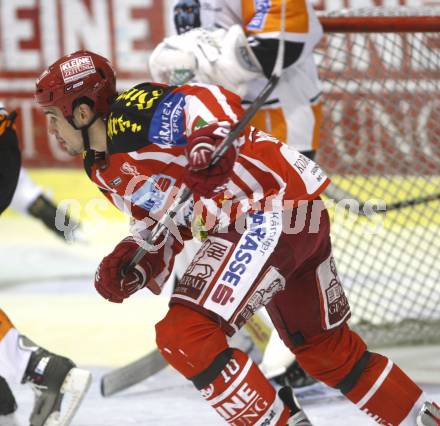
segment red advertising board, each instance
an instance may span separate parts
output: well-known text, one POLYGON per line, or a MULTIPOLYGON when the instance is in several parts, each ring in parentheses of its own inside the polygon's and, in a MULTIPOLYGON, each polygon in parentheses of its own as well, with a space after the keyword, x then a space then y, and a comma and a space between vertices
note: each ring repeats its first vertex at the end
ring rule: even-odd
MULTIPOLYGON (((326 51, 321 64, 321 75, 324 81, 324 94, 329 101, 324 105, 325 123, 323 128, 320 159, 327 170, 337 174, 352 173, 420 173, 413 168, 415 163, 426 165, 425 170, 438 171, 440 160, 440 144, 437 139, 440 105, 432 94, 430 82, 437 80, 439 63, 430 62, 427 52, 440 52, 440 38, 435 34, 417 47, 417 51, 405 47, 391 56, 383 54, 384 50, 370 42, 363 50, 358 60, 353 56, 336 60, 336 56, 350 51, 353 38, 347 38, 339 52, 325 43, 329 40, 325 37, 318 51, 326 51), (423 85, 405 94, 395 89, 397 84, 406 79, 423 85), (386 86, 383 77, 378 77, 378 70, 387 74, 386 86), (418 66, 414 67, 414 58, 419 58, 418 66)), ((94 51, 110 59, 117 72, 119 90, 148 79, 147 63, 149 54, 154 46, 162 40, 166 32, 167 14, 165 9, 171 7, 172 0, 0 0, 0 101, 10 110, 18 110, 18 124, 24 162, 26 166, 49 167, 77 167, 81 159, 73 159, 60 148, 54 138, 48 137, 45 119, 34 103, 33 92, 36 78, 45 67, 63 55, 82 48, 94 51)), ((350 7, 380 6, 385 0, 316 0, 314 6, 319 10, 335 10, 350 7)), ((423 6, 423 0, 410 0, 413 7, 417 1, 423 6)), ((399 0, 394 6, 404 4, 406 0, 399 0)))
POLYGON ((54 139, 47 136, 45 119, 33 102, 33 92, 36 78, 47 66, 63 55, 83 48, 94 51, 110 59, 115 67, 118 77, 118 90, 148 78, 147 66, 149 53, 154 46, 161 41, 165 34, 164 4, 162 0, 22 0, 0 1, 0 104, 4 104, 8 110, 17 110, 19 114, 17 121, 21 141, 24 164, 28 166, 45 166, 68 167, 80 165, 80 159, 73 159, 60 149, 54 139))

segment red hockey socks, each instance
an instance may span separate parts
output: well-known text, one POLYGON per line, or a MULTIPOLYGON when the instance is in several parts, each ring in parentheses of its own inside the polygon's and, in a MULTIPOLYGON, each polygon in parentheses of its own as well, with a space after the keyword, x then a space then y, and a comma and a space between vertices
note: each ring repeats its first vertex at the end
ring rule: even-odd
POLYGON ((422 390, 396 365, 389 359, 381 355, 372 352, 367 363, 355 385, 350 391, 346 393, 347 398, 353 402, 363 411, 380 424, 389 425, 401 425, 407 418, 408 424, 414 424, 416 416, 422 404, 422 400, 418 401, 422 394, 422 390))
POLYGON ((209 368, 197 376, 190 378, 208 403, 231 425, 250 425, 255 424, 276 425, 286 425, 290 416, 290 412, 271 385, 258 368, 246 354, 236 349, 230 348, 218 355, 209 368))
POLYGON ((381 355, 367 351, 364 341, 346 325, 340 328, 312 339, 296 351, 297 360, 304 369, 315 378, 329 385, 338 389, 364 412, 371 417, 378 423, 389 426, 406 425, 415 425, 417 414, 423 404, 422 391, 400 368, 387 358, 381 355))
POLYGON ((246 354, 238 350, 228 347, 224 333, 216 322, 201 314, 189 308, 179 305, 173 305, 164 319, 156 325, 157 343, 162 354, 169 363, 182 374, 194 383, 208 403, 231 425, 242 425, 263 424, 269 426, 281 425, 285 426, 291 414, 289 408, 285 405, 264 375, 246 354))

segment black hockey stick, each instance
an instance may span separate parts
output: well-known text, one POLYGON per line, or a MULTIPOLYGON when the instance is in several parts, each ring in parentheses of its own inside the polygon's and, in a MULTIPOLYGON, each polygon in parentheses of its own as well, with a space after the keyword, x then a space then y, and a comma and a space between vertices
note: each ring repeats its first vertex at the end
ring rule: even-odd
MULTIPOLYGON (((367 203, 360 200, 348 192, 335 185, 330 185, 325 191, 325 195, 337 202, 337 203, 343 200, 355 200, 358 205, 358 211, 357 213, 363 216, 368 216, 373 213, 380 214, 384 214, 390 211, 398 210, 423 204, 426 204, 431 202, 440 200, 440 193, 436 193, 411 199, 394 202, 388 204, 384 202, 383 205, 384 209, 373 209, 374 204, 373 203, 367 207, 367 203)), ((346 209, 349 210, 351 206, 345 205, 346 209)))
POLYGON ((422 204, 428 203, 434 201, 440 200, 440 193, 436 193, 438 194, 433 194, 413 199, 405 200, 398 202, 388 204, 387 203, 385 212, 387 211, 396 210, 408 207, 416 206, 422 204))

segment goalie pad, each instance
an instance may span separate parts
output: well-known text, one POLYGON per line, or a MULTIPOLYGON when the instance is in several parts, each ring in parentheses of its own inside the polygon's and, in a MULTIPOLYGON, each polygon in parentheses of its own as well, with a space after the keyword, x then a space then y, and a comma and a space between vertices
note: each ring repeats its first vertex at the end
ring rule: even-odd
POLYGON ((183 84, 191 80, 207 83, 218 84, 241 96, 245 93, 248 82, 262 76, 262 69, 248 42, 242 28, 238 25, 233 25, 228 30, 218 29, 213 31, 197 28, 181 35, 169 37, 157 46, 150 58, 150 70, 153 77, 156 81, 165 82, 172 84, 183 84))

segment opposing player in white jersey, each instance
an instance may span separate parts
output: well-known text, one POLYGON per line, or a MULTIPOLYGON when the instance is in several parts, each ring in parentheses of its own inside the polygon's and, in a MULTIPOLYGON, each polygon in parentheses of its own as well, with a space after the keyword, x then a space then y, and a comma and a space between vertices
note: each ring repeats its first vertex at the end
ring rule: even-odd
POLYGON ((265 307, 284 342, 297 356, 299 363, 314 377, 337 389, 380 424, 431 426, 425 417, 439 425, 440 413, 420 388, 388 358, 368 350, 364 341, 347 325, 350 309, 332 254, 329 215, 319 197, 329 181, 318 165, 292 148, 248 125, 215 164, 211 164, 212 154, 244 113, 238 96, 217 85, 189 84, 178 87, 146 82, 117 95, 115 74, 108 60, 92 52, 79 51, 61 58, 44 71, 36 85, 36 98, 48 119, 49 130, 71 155, 83 155, 85 168, 91 180, 114 205, 144 224, 145 234, 162 217, 183 185, 191 189, 192 196, 185 201, 168 225, 168 231, 153 249, 151 245, 131 269, 130 264, 138 249, 139 240, 129 237, 119 242, 111 253, 102 260, 95 276, 95 288, 101 296, 111 302, 119 303, 145 287, 157 295, 170 275, 176 254, 182 250, 196 227, 203 223, 204 243, 174 289, 167 314, 156 326, 156 344, 167 362, 194 384, 209 405, 230 425, 305 426, 311 424, 295 402, 289 387, 276 390, 246 353, 228 345, 226 338, 242 327, 257 309, 265 307))
MULTIPOLYGON (((155 49, 150 60, 150 69, 154 80, 175 83, 182 79, 191 77, 197 81, 217 83, 244 96, 243 106, 250 104, 260 93, 272 71, 278 51, 280 37, 282 0, 268 1, 236 0, 217 0, 213 1, 179 0, 174 5, 174 24, 178 36, 169 37, 155 49)), ((282 35, 285 44, 284 71, 278 85, 263 107, 251 121, 254 126, 270 133, 312 159, 318 146, 318 135, 321 119, 320 84, 312 52, 322 35, 322 29, 310 3, 306 0, 286 0, 285 31, 282 35)), ((260 366, 267 376, 281 383, 289 383, 295 387, 301 387, 314 382, 298 365, 274 330, 263 345, 268 344, 260 366)), ((274 329, 265 312, 258 312, 245 329, 256 339, 261 335, 268 337, 268 333, 251 333, 256 328, 274 329)), ((184 253, 190 262, 191 254, 187 248, 184 253)), ((185 262, 185 257, 181 256, 178 263, 185 262)))
POLYGON ((252 125, 273 135, 311 158, 318 147, 318 135, 321 119, 321 86, 313 56, 313 50, 324 32, 309 0, 216 0, 209 1, 177 0, 174 7, 174 22, 178 35, 166 38, 152 53, 150 61, 150 70, 155 81, 178 83, 192 75, 196 81, 218 84, 242 96, 244 106, 252 102, 263 88, 272 72, 278 51, 280 37, 284 38, 285 48, 282 76, 275 90, 252 121, 252 125), (285 32, 280 35, 282 2, 285 1, 285 32))
MULTIPOLYGON (((90 384, 91 376, 89 372, 76 368, 74 363, 69 359, 52 353, 37 345, 18 332, 4 311, 0 307, 0 425, 9 426, 15 425, 14 414, 17 408, 15 399, 6 379, 11 383, 18 383, 29 384, 35 389, 35 402, 33 411, 30 417, 30 426, 67 426, 70 422, 90 384), (70 394, 70 402, 63 404, 63 394, 70 394)), ((17 184, 21 162, 13 116, 7 114, 4 108, 0 111, 0 214, 7 208, 11 201, 17 184)))

